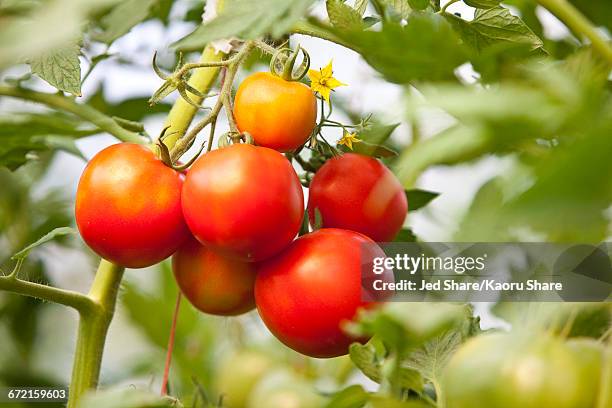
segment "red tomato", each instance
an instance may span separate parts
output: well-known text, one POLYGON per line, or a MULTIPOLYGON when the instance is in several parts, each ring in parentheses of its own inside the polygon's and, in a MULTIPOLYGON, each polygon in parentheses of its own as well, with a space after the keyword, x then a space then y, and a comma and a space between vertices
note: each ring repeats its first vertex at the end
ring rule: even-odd
POLYGON ((255 269, 253 264, 230 258, 225 257, 205 247, 194 238, 189 238, 173 256, 172 261, 174 276, 181 291, 194 307, 205 313, 228 316, 241 314, 255 308, 254 295, 255 269))
POLYGON ((235 256, 247 261, 258 261, 274 255, 288 245, 298 233, 302 221, 304 209, 303 193, 298 177, 288 160, 281 154, 271 149, 243 144, 237 144, 207 153, 196 161, 187 174, 182 194, 183 213, 189 227, 198 240, 212 248, 231 256, 235 256))
POLYGON ((308 212, 311 223, 315 223, 315 208, 321 213, 322 227, 344 228, 362 233, 378 242, 392 241, 401 228, 407 214, 408 204, 402 185, 392 172, 379 161, 373 158, 356 154, 347 153, 326 162, 316 173, 310 185, 309 193, 308 212))
POLYGON ((116 264, 132 268, 139 268, 156 264, 174 253, 190 234, 184 222, 181 210, 181 190, 184 176, 163 164, 148 147, 136 144, 122 143, 108 147, 95 155, 84 170, 78 186, 76 198, 76 222, 83 239, 98 255, 116 264))
POLYGON ((234 113, 239 130, 250 133, 258 145, 285 152, 294 150, 302 145, 309 137, 315 126, 317 111, 315 95, 309 87, 299 82, 287 81, 270 73, 259 72, 249 76, 240 85, 235 96, 234 113))
POLYGON ((313 357, 334 357, 348 353, 348 346, 355 340, 348 337, 341 328, 342 323, 352 320, 361 307, 371 307, 375 303, 363 300, 370 295, 362 291, 362 264, 369 269, 374 257, 384 257, 384 252, 373 241, 361 234, 351 231, 336 229, 322 229, 299 238, 283 252, 259 265, 255 288, 255 297, 258 310, 265 324, 278 339, 294 350, 313 357))

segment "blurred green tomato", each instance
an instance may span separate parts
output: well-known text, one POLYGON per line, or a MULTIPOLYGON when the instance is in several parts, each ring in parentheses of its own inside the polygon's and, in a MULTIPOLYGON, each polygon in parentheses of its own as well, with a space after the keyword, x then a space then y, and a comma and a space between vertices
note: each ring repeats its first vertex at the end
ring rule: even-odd
POLYGON ((313 386, 302 378, 287 370, 280 369, 270 373, 260 382, 257 385, 250 396, 247 407, 252 408, 316 408, 324 406, 326 399, 316 392, 313 386))
POLYGON ((476 337, 464 344, 451 359, 445 371, 443 381, 443 389, 448 408, 593 408, 586 393, 592 392, 592 387, 586 383, 596 375, 592 372, 588 378, 583 378, 586 374, 572 351, 562 340, 544 335, 525 337, 509 334, 490 334, 476 337))
POLYGON ((604 357, 604 346, 599 342, 590 338, 575 338, 567 341, 567 345, 570 351, 578 361, 580 373, 581 385, 585 391, 583 395, 586 406, 594 407, 599 393, 602 373, 602 365, 604 357))
POLYGON ((250 350, 242 350, 230 356, 222 362, 219 368, 217 379, 217 390, 220 395, 223 395, 223 406, 229 408, 242 408, 246 407, 247 401, 251 392, 255 386, 276 363, 271 357, 261 352, 250 350))

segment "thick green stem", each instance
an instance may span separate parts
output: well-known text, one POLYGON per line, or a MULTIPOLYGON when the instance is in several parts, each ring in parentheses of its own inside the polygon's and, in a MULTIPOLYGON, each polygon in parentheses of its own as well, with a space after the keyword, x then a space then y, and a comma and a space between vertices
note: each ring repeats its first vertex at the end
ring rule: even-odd
POLYGON ((27 89, 4 86, 0 86, 0 95, 8 96, 40 103, 56 109, 71 113, 95 125, 101 130, 106 132, 125 142, 141 143, 145 142, 144 138, 137 134, 121 127, 116 121, 93 108, 84 104, 78 104, 72 99, 59 94, 52 94, 33 91, 27 89))
POLYGON ((579 12, 571 3, 566 0, 537 0, 539 4, 547 9, 567 25, 572 31, 589 39, 593 47, 611 66, 612 64, 612 47, 609 42, 604 39, 590 21, 579 12))
POLYGON ((88 296, 95 305, 91 310, 81 311, 76 348, 69 394, 68 408, 76 408, 81 398, 85 392, 96 387, 98 382, 102 358, 108 329, 113 317, 120 283, 125 269, 102 259, 88 296))

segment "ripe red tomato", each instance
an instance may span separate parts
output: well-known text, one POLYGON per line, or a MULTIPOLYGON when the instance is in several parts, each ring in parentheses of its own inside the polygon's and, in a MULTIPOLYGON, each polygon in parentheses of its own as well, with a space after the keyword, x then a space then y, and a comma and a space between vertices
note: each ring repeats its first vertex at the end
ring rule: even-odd
POLYGON ((183 182, 183 176, 162 163, 148 147, 125 142, 108 147, 95 155, 84 170, 78 186, 76 198, 76 222, 83 239, 98 255, 116 264, 132 268, 140 268, 155 264, 172 255, 189 235, 181 210, 181 190, 183 182))
POLYGON ((255 269, 253 264, 230 258, 225 257, 205 247, 192 237, 185 242, 174 255, 172 261, 174 276, 181 291, 194 307, 205 313, 228 316, 241 314, 251 310, 255 307, 254 295, 255 269))
POLYGON ((309 87, 299 82, 287 81, 270 73, 260 72, 249 76, 240 85, 235 96, 234 107, 234 115, 240 131, 250 133, 258 145, 267 147, 284 152, 295 150, 307 140, 315 126, 317 111, 315 95, 309 87))
POLYGON ((363 300, 362 283, 362 265, 371 264, 374 257, 384 256, 384 252, 373 241, 361 234, 351 231, 336 229, 323 229, 303 236, 295 241, 283 252, 259 265, 255 287, 255 297, 258 310, 265 324, 278 339, 294 350, 313 357, 333 357, 346 354, 350 343, 357 340, 349 338, 341 328, 342 323, 351 320, 362 307, 371 307, 374 303, 363 300))
POLYGON ((309 193, 308 212, 311 223, 315 224, 315 208, 320 212, 323 227, 343 228, 359 232, 378 242, 391 241, 400 230, 407 214, 408 204, 402 185, 392 172, 379 161, 373 158, 356 154, 347 153, 326 162, 316 173, 310 185, 309 193))
POLYGON ((288 160, 281 154, 271 149, 243 144, 237 144, 207 153, 196 161, 187 174, 182 193, 183 212, 188 225, 196 238, 213 249, 249 261, 258 261, 274 255, 288 245, 298 233, 302 221, 304 209, 303 193, 298 177, 288 160))

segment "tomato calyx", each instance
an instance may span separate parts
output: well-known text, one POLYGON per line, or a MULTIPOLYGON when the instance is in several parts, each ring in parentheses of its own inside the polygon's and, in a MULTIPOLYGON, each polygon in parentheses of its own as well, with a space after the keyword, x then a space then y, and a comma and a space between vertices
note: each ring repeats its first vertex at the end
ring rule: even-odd
POLYGON ((201 154, 206 144, 207 143, 202 144, 198 152, 187 162, 183 164, 175 164, 171 157, 171 153, 168 147, 164 142, 165 138, 177 132, 167 132, 171 126, 169 125, 162 129, 162 131, 160 135, 153 146, 153 150, 160 161, 165 165, 169 167, 178 172, 182 172, 189 168, 201 154))
POLYGON ((240 143, 254 145, 255 143, 253 138, 251 134, 247 132, 234 132, 230 131, 221 135, 218 142, 218 147, 223 148, 227 147, 231 145, 240 143))
POLYGON ((296 49, 286 48, 281 48, 273 55, 270 64, 270 72, 275 75, 280 77, 287 81, 300 81, 306 74, 310 67, 310 57, 307 51, 299 45, 298 45, 296 49), (301 51, 303 56, 301 64, 296 69, 295 65, 297 58, 301 51))

